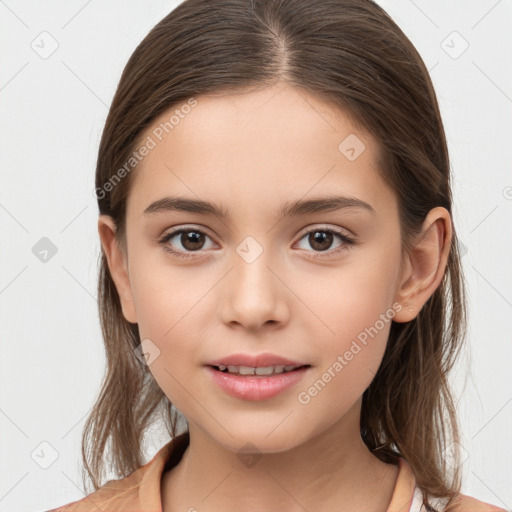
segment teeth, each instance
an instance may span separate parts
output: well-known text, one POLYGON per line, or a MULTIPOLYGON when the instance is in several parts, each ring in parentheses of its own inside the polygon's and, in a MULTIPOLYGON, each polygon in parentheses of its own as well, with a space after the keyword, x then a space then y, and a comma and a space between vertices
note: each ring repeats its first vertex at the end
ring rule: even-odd
POLYGON ((285 372, 289 372, 299 367, 291 365, 290 366, 278 365, 263 367, 256 367, 258 368, 244 366, 224 365, 219 365, 218 368, 221 372, 226 370, 230 373, 244 375, 252 375, 267 376, 275 374, 279 374, 285 372))

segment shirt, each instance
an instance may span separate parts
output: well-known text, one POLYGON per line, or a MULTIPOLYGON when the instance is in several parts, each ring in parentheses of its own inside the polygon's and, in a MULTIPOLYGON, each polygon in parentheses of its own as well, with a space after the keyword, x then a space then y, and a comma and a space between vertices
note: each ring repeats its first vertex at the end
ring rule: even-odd
MULTIPOLYGON (((162 512, 161 495, 161 480, 164 473, 168 470, 177 465, 189 444, 189 436, 187 431, 171 440, 160 449, 150 461, 126 477, 121 479, 108 481, 96 491, 81 499, 45 512, 162 512)), ((416 486, 414 474, 406 460, 400 457, 398 461, 398 475, 391 501, 386 512, 427 512, 422 503, 422 495, 420 489, 416 486)), ((465 495, 459 494, 457 500, 457 505, 452 512, 506 512, 506 510, 465 495)), ((442 512, 447 500, 431 498, 430 502, 437 512, 442 512)))

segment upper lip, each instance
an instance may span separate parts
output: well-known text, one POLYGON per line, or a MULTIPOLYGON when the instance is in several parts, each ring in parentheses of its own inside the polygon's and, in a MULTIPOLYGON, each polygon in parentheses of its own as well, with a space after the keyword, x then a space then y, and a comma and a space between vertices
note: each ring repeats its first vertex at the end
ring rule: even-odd
POLYGON ((305 366, 308 364, 295 361, 273 354, 264 353, 255 355, 247 354, 233 354, 207 362, 206 365, 213 366, 225 365, 226 366, 233 366, 262 367, 275 366, 279 365, 288 366, 305 366))

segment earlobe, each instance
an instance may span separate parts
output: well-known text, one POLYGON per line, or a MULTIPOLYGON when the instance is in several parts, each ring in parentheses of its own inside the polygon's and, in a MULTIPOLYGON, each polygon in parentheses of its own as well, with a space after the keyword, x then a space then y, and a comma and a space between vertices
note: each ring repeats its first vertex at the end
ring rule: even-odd
POLYGON ((417 236, 412 248, 406 256, 406 261, 402 272, 400 284, 394 299, 401 304, 402 308, 394 317, 395 322, 408 322, 415 318, 442 281, 445 271, 451 244, 452 234, 451 216, 444 207, 436 207, 429 212, 423 224, 421 232, 417 236))
POLYGON ((124 318, 131 323, 137 323, 137 317, 135 309, 133 294, 130 281, 126 258, 115 237, 116 228, 113 218, 107 215, 100 215, 98 222, 98 230, 103 250, 107 259, 109 270, 116 287, 120 300, 124 318))

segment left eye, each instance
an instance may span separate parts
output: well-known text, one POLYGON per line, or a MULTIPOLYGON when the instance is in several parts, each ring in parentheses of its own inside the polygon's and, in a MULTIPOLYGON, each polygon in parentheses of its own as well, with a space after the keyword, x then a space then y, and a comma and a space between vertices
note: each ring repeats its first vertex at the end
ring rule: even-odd
MULTIPOLYGON (((341 240, 341 244, 334 250, 329 252, 330 254, 337 253, 341 250, 343 250, 349 246, 354 244, 354 240, 343 233, 337 230, 330 228, 331 229, 323 228, 317 228, 307 232, 300 240, 307 239, 307 243, 317 251, 314 252, 324 252, 328 250, 332 244, 334 239, 336 236, 341 240)), ((321 254, 315 254, 315 258, 321 254)))
MULTIPOLYGON (((204 231, 194 228, 186 229, 182 228, 166 234, 158 241, 166 251, 178 257, 185 258, 193 257, 193 253, 204 249, 205 238, 210 238, 204 231), (178 238, 181 248, 173 248, 168 242, 179 235, 182 235, 178 238)), ((340 231, 330 228, 317 228, 307 231, 301 238, 299 242, 305 239, 315 251, 317 253, 328 252, 329 255, 342 251, 355 244, 355 241, 340 231), (342 242, 335 250, 328 251, 333 242, 335 236, 342 242)), ((314 258, 324 256, 321 254, 314 254, 314 258)))

